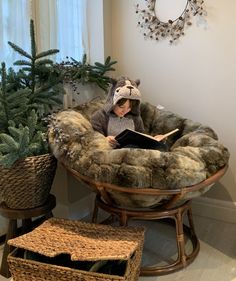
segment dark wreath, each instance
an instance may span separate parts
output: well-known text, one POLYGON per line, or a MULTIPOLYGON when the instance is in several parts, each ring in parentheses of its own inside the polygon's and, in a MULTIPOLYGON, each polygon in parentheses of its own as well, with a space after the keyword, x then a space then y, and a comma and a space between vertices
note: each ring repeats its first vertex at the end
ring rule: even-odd
POLYGON ((139 14, 139 19, 138 24, 142 30, 145 38, 153 39, 158 41, 158 40, 170 37, 170 43, 176 42, 179 38, 185 34, 184 29, 186 25, 188 26, 192 25, 191 16, 206 16, 206 12, 204 8, 204 0, 186 0, 186 5, 182 13, 179 17, 174 20, 169 19, 166 23, 159 20, 155 12, 156 0, 145 0, 148 9, 140 9, 139 4, 136 5, 136 13, 139 14))

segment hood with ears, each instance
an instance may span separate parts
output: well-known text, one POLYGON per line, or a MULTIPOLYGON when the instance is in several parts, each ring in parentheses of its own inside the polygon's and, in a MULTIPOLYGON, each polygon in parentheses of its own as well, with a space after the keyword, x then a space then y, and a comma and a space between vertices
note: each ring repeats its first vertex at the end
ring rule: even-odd
POLYGON ((134 100, 138 101, 132 106, 131 113, 135 115, 139 115, 140 114, 140 110, 141 94, 138 88, 139 84, 140 84, 140 80, 132 80, 127 77, 122 76, 116 80, 114 78, 112 81, 112 85, 108 93, 107 100, 105 107, 105 111, 107 112, 111 112, 114 107, 117 103, 117 102, 123 98, 134 100))

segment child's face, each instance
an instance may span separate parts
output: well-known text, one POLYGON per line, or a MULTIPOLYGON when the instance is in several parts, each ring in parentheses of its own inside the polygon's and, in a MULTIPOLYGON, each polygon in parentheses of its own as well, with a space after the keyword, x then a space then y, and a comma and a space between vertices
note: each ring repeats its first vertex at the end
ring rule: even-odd
POLYGON ((114 109, 113 110, 114 113, 119 117, 124 117, 129 111, 130 113, 131 107, 130 100, 127 100, 124 104, 120 105, 115 105, 114 109))

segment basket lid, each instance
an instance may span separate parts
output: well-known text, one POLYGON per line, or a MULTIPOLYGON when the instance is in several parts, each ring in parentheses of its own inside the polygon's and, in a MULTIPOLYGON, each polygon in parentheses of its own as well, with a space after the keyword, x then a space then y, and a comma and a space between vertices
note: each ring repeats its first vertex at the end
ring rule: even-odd
POLYGON ((54 257, 60 254, 70 254, 72 261, 78 261, 111 260, 128 260, 143 241, 144 237, 144 229, 137 227, 116 227, 105 225, 95 224, 77 221, 55 218, 50 218, 32 231, 16 238, 8 240, 8 244, 20 248, 44 255, 50 257, 54 257))

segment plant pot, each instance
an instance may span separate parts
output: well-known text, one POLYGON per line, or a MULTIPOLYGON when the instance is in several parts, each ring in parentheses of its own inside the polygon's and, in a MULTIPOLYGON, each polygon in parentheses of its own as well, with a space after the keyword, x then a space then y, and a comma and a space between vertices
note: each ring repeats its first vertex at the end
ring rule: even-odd
POLYGON ((0 198, 1 202, 5 202, 8 207, 14 209, 25 209, 34 208, 43 205, 47 201, 55 174, 57 165, 57 160, 53 155, 49 154, 45 154, 43 155, 28 157, 22 160, 18 161, 10 168, 0 168, 0 198))

